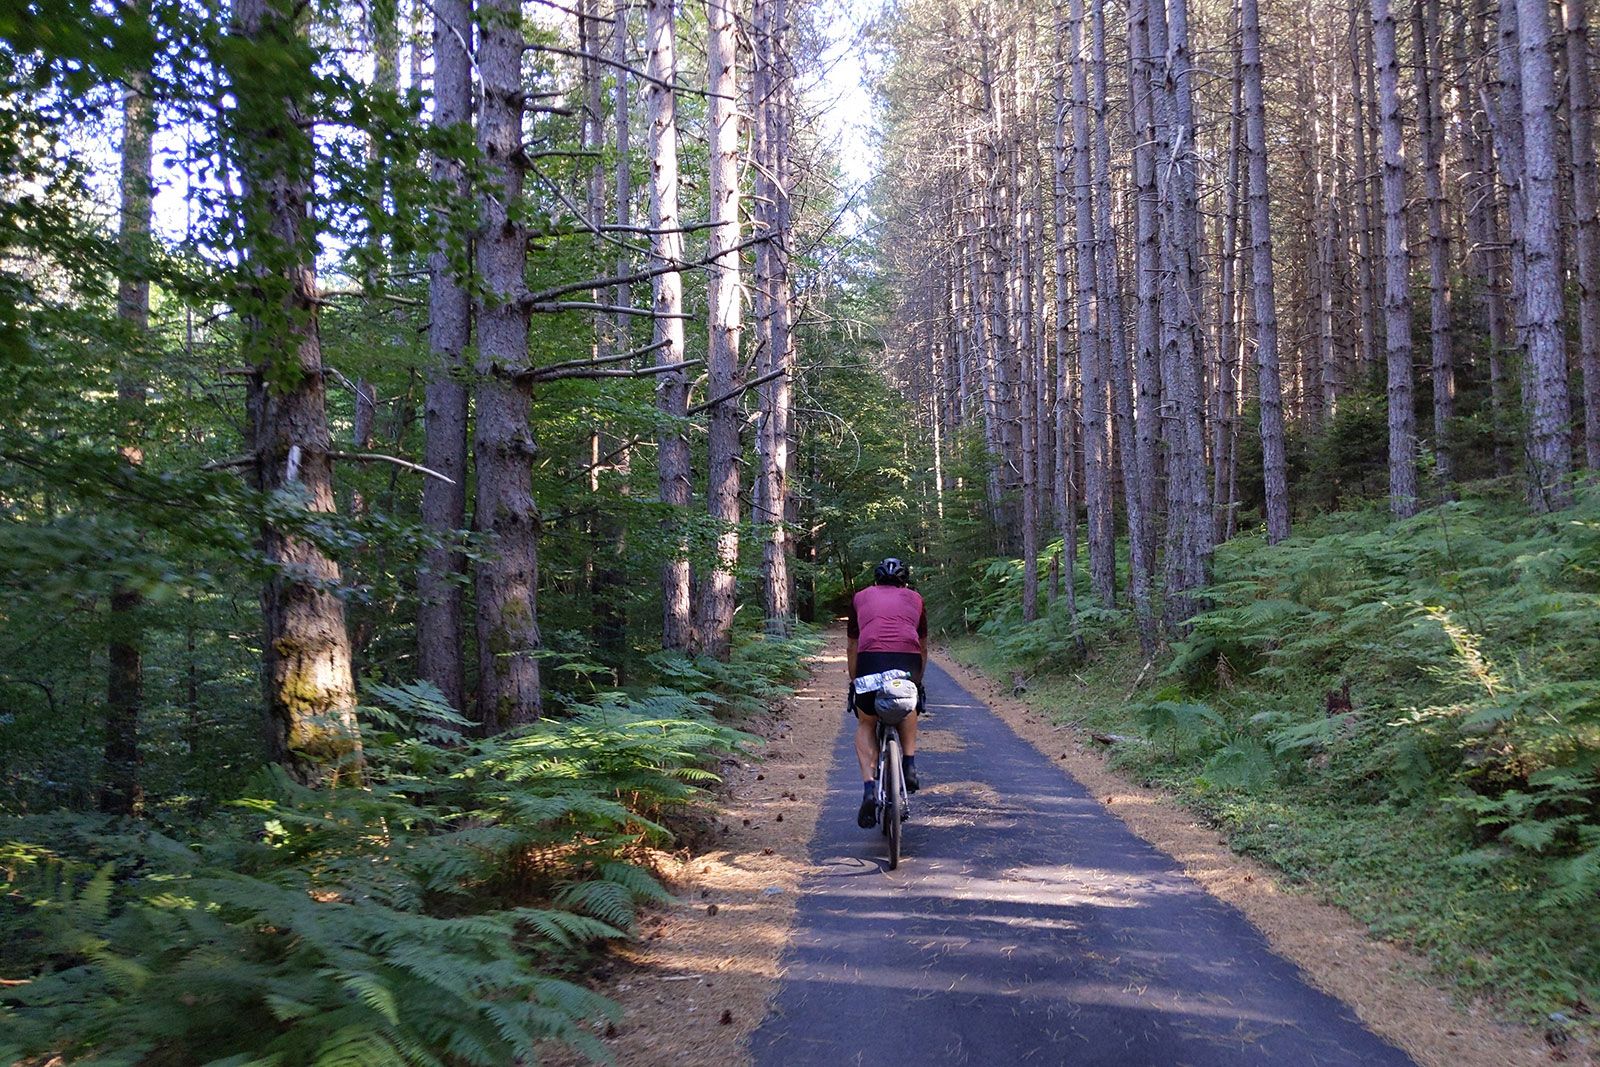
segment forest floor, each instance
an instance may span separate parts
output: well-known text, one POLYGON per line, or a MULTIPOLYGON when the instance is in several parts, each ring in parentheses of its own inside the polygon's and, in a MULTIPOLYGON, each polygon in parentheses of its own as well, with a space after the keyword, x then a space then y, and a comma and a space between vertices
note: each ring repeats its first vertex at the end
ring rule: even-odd
MULTIPOLYGON (((802 1025, 825 999, 804 988, 807 968, 858 972, 848 958, 808 962, 796 947, 796 913, 802 888, 808 893, 802 938, 813 948, 830 939, 805 926, 839 910, 826 902, 830 869, 813 855, 814 848, 839 850, 816 825, 822 809, 835 821, 853 810, 855 797, 828 797, 831 764, 835 791, 854 780, 842 739, 843 637, 836 629, 814 661, 810 680, 770 716, 746 726, 767 739, 757 758, 726 761, 714 806, 681 840, 682 851, 658 856, 658 870, 680 903, 644 915, 637 940, 607 959, 595 976, 598 988, 623 1006, 624 1020, 606 1031, 606 1043, 622 1066, 803 1063, 784 1029, 802 1025), (771 1015, 784 973, 793 971, 776 1015, 771 1015)), ((1064 727, 975 671, 940 657, 954 684, 982 701, 1034 751, 1027 758, 1060 781, 1065 801, 1112 813, 1165 864, 1203 889, 1199 919, 1178 917, 1176 930, 1242 913, 1290 967, 1289 986, 1304 982, 1346 1004, 1365 1027, 1427 1067, 1582 1062, 1584 1049, 1550 1047, 1535 1029, 1498 1024, 1483 1006, 1461 1005, 1428 978, 1426 964, 1397 947, 1376 940, 1346 913, 1286 884, 1271 869, 1231 852, 1224 841, 1172 798, 1131 783, 1110 769, 1084 736, 1064 727)), ((924 840, 948 839, 980 822, 935 787, 925 790, 924 840)), ((942 753, 966 748, 957 722, 943 723, 934 715, 924 736, 923 777, 937 782, 942 753)), ((832 877, 879 873, 870 864, 829 854, 832 877)), ((1071 884, 1060 882, 1027 902, 1059 905, 1071 884)), ((947 949, 939 950, 920 971, 922 981, 938 980, 947 949)), ((1249 948, 1238 950, 1251 975, 1275 968, 1273 959, 1251 960, 1249 948)), ((1059 957, 1042 960, 1041 978, 1071 964, 1059 957)), ((929 1001, 940 990, 902 992, 905 1003, 929 1001)), ((1168 1025, 1139 991, 1141 1016, 1168 1025)), ((829 951, 849 953, 855 946, 843 937, 829 951)), ((1023 997, 1051 998, 1043 982, 1023 997)), ((1029 941, 1060 939, 1041 927, 1029 941)), ((1068 1029, 1083 1024, 1074 1004, 1068 1029)), ((1278 1027, 1292 1035, 1319 1026, 1278 1027)), ((1109 1020, 1126 1029, 1127 1014, 1109 1020)), ((1182 885, 1160 893, 1184 895, 1182 885)), ((1004 1002, 1015 1016, 1017 999, 1004 1002)))

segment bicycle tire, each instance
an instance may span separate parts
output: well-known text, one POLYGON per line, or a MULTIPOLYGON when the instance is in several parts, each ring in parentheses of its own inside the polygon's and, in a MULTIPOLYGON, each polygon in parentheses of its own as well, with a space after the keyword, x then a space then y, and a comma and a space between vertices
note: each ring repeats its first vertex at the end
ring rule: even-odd
POLYGON ((901 855, 903 814, 902 810, 903 786, 903 774, 900 745, 897 737, 891 737, 888 743, 888 757, 886 763, 885 803, 883 813, 888 844, 888 869, 897 870, 901 855))

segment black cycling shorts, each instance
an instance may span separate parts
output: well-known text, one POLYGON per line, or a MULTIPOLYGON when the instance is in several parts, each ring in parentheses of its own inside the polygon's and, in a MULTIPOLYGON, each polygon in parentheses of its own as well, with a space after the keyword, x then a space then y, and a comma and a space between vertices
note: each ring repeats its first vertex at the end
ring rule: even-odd
MULTIPOLYGON (((925 702, 925 692, 919 678, 922 668, 922 658, 919 653, 872 651, 862 651, 857 654, 855 677, 861 677, 894 669, 905 670, 912 679, 917 681, 919 689, 917 710, 922 712, 925 702)), ((852 687, 852 706, 858 717, 862 714, 874 715, 875 694, 855 694, 852 687)))

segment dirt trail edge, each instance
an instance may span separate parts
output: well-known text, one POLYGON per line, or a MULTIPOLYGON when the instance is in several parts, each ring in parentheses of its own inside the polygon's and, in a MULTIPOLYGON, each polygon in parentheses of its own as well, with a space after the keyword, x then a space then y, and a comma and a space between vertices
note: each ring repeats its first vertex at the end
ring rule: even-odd
POLYGON ((662 861, 663 872, 681 904, 651 913, 599 986, 628 1012, 605 1039, 621 1067, 866 1063, 883 1057, 930 1064, 1355 1064, 1483 1067, 1551 1063, 1548 1049, 1531 1030, 1501 1027, 1458 1010, 1445 994, 1413 978, 1421 965, 1395 948, 1374 942, 1343 912, 1280 889, 1267 869, 1234 855, 1187 811, 1116 776, 1061 729, 973 672, 946 660, 929 675, 931 707, 918 762, 928 787, 915 797, 902 870, 884 870, 882 837, 853 825, 859 786, 842 711, 843 637, 837 630, 813 662, 811 679, 761 730, 770 739, 762 761, 725 763, 717 817, 698 846, 662 861))
MULTIPOLYGON (((766 719, 741 726, 767 738, 751 759, 723 760, 713 819, 684 851, 656 856, 657 872, 681 904, 642 915, 638 941, 622 946, 606 965, 597 989, 621 1004, 625 1017, 604 1038, 620 1067, 732 1067, 750 1062, 746 1039, 763 1018, 778 984, 780 957, 789 939, 801 880, 812 870, 807 847, 827 798, 829 765, 841 721, 845 688, 845 645, 842 630, 829 631, 824 648, 810 660, 810 678, 766 719)), ((551 1067, 575 1067, 588 1061, 556 1049, 543 1061, 551 1067)))

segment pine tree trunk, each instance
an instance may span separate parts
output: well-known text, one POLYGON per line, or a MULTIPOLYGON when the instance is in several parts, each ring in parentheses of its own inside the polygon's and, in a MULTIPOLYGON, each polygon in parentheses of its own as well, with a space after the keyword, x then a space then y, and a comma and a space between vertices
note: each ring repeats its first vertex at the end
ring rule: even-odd
MULTIPOLYGON (((784 58, 786 9, 780 0, 759 0, 754 11, 756 74, 751 84, 760 152, 756 196, 764 206, 760 222, 768 238, 757 283, 759 304, 765 307, 760 342, 767 352, 764 374, 791 367, 789 307, 787 224, 787 193, 784 180, 787 139, 784 100, 788 82, 784 58)), ((764 532, 762 563, 763 599, 767 632, 784 636, 792 631, 793 617, 788 561, 787 488, 790 387, 786 375, 761 387, 759 396, 762 414, 759 445, 764 532)))
MULTIPOLYGON (((1234 57, 1227 161, 1223 184, 1222 228, 1219 270, 1218 393, 1213 431, 1213 501, 1218 520, 1218 538, 1224 541, 1233 537, 1236 526, 1236 505, 1232 495, 1233 444, 1236 434, 1235 419, 1238 348, 1238 325, 1235 315, 1238 248, 1238 219, 1241 177, 1240 161, 1244 138, 1242 50, 1235 50, 1234 57)), ((1236 24, 1241 20, 1237 2, 1234 14, 1236 24)))
POLYGON ((1475 87, 1483 85, 1480 73, 1468 59, 1468 40, 1481 52, 1484 38, 1484 15, 1481 5, 1470 14, 1463 12, 1458 18, 1454 40, 1456 120, 1460 145, 1465 232, 1468 252, 1466 266, 1487 345, 1490 393, 1491 443, 1496 474, 1509 475, 1511 466, 1504 439, 1507 403, 1504 361, 1508 333, 1503 291, 1504 273, 1499 221, 1500 193, 1495 183, 1493 139, 1475 87))
MULTIPOLYGON (((594 586, 596 643, 604 662, 615 670, 618 685, 625 684, 628 671, 627 620, 627 553, 629 530, 624 522, 609 518, 600 525, 601 554, 597 563, 594 586)), ((615 128, 614 221, 623 230, 632 224, 632 171, 628 65, 629 59, 628 0, 616 0, 613 6, 611 49, 613 88, 613 123, 615 128)), ((611 465, 618 497, 630 495, 631 451, 623 441, 608 449, 607 454, 616 453, 611 465)), ((617 346, 626 350, 630 342, 630 316, 619 311, 613 322, 612 331, 617 346)), ((613 287, 610 302, 619 308, 632 306, 632 287, 624 281, 613 287)), ((618 250, 616 273, 619 277, 628 275, 631 261, 628 249, 618 250)))
MULTIPOLYGON (((232 91, 237 101, 235 153, 243 202, 245 257, 250 280, 238 310, 244 333, 244 351, 253 368, 249 400, 257 490, 303 506, 313 514, 334 512, 335 500, 318 321, 314 238, 307 219, 314 155, 303 108, 312 73, 307 68, 271 71, 243 63, 232 71, 232 91)), ((356 696, 338 565, 314 542, 265 522, 262 531, 263 555, 271 571, 262 591, 265 700, 270 754, 302 783, 321 785, 361 776, 362 750, 355 719, 356 696)), ((304 55, 292 17, 273 0, 234 0, 233 28, 245 52, 304 55)))
MULTIPOLYGON (((676 78, 675 23, 672 0, 647 0, 647 76, 646 97, 650 137, 652 268, 683 261, 684 242, 680 214, 675 92, 671 87, 676 78)), ((693 641, 688 550, 683 521, 692 496, 690 458, 687 440, 680 428, 664 428, 658 442, 659 497, 672 510, 665 532, 669 555, 662 569, 663 630, 661 647, 670 651, 690 651, 693 641)), ((654 337, 658 365, 682 362, 685 352, 681 272, 667 270, 653 277, 654 337)), ((656 374, 658 408, 666 419, 685 419, 687 410, 687 380, 682 370, 656 374)))
POLYGON ((1412 353, 1410 326, 1409 254, 1405 218, 1405 169, 1395 20, 1387 0, 1372 0, 1375 60, 1378 68, 1382 137, 1382 170, 1385 274, 1384 298, 1388 391, 1390 510, 1398 519, 1412 516, 1418 509, 1415 419, 1413 408, 1412 353))
POLYGON ((1522 182, 1525 214, 1523 233, 1525 291, 1522 317, 1528 365, 1525 379, 1531 391, 1525 401, 1530 424, 1532 472, 1530 491, 1535 508, 1546 512, 1570 503, 1571 442, 1568 429, 1571 417, 1565 337, 1562 324, 1563 296, 1560 256, 1560 214, 1553 64, 1550 52, 1549 12, 1546 0, 1504 0, 1517 6, 1523 140, 1522 182))
POLYGON ((1278 331, 1267 164, 1264 98, 1257 0, 1241 0, 1242 68, 1247 165, 1247 195, 1250 226, 1251 284, 1257 353, 1257 372, 1268 541, 1274 544, 1289 536, 1290 530, 1282 392, 1278 346, 1278 331))
MULTIPOLYGON (((108 714, 104 752, 104 777, 99 798, 100 809, 108 814, 138 816, 143 814, 142 759, 138 736, 144 705, 142 593, 128 584, 118 583, 110 595, 108 662, 108 714)), ((154 107, 145 90, 148 76, 133 72, 124 86, 118 250, 121 259, 116 311, 129 343, 136 348, 143 345, 149 324, 150 287, 145 264, 150 253, 152 182, 152 148, 155 123, 154 107)), ((141 375, 125 370, 117 381, 118 404, 123 428, 122 460, 132 468, 143 464, 142 428, 146 386, 141 375)), ((130 16, 141 19, 149 17, 142 0, 127 4, 130 16)))
POLYGON ((1155 150, 1156 120, 1152 97, 1153 78, 1148 34, 1149 16, 1147 0, 1129 0, 1129 83, 1133 106, 1130 110, 1131 138, 1133 146, 1135 250, 1135 340, 1132 360, 1135 383, 1135 433, 1134 450, 1138 479, 1142 528, 1132 532, 1146 541, 1141 553, 1149 568, 1145 582, 1153 581, 1160 478, 1159 452, 1162 438, 1159 333, 1160 237, 1155 150))
POLYGON ((1586 466, 1592 471, 1600 470, 1600 220, 1597 216, 1597 199, 1600 195, 1600 169, 1596 160, 1593 127, 1593 101, 1589 65, 1587 0, 1563 0, 1567 70, 1567 90, 1571 163, 1572 207, 1576 229, 1579 343, 1583 388, 1586 466))
POLYGON ((1084 472, 1091 588, 1103 607, 1115 607, 1115 545, 1114 500, 1111 483, 1111 404, 1106 372, 1106 352, 1101 326, 1101 309, 1094 229, 1092 168, 1088 89, 1089 40, 1084 31, 1083 0, 1071 0, 1069 7, 1069 40, 1072 53, 1073 195, 1076 223, 1076 276, 1084 472))
POLYGON ((1075 575, 1078 533, 1077 521, 1074 386, 1071 370, 1072 359, 1067 210, 1069 205, 1064 66, 1058 42, 1053 87, 1054 116, 1052 145, 1053 233, 1054 267, 1053 308, 1056 399, 1053 414, 1058 451, 1055 466, 1055 495, 1058 533, 1062 537, 1065 558, 1064 591, 1070 624, 1076 629, 1077 613, 1075 575))
POLYGON ((524 186, 522 53, 521 14, 517 0, 480 0, 477 64, 482 89, 477 145, 486 180, 474 259, 481 291, 475 307, 478 334, 477 387, 474 451, 476 477, 475 522, 485 548, 476 573, 476 624, 479 664, 478 697, 479 720, 485 732, 497 732, 532 722, 541 712, 537 607, 539 518, 531 487, 531 384, 518 374, 529 368, 528 312, 522 303, 528 235, 517 214, 524 186))
MULTIPOLYGON (((466 569, 466 557, 452 542, 466 525, 468 418, 469 394, 464 374, 471 329, 471 301, 466 280, 470 275, 471 249, 463 227, 450 223, 466 213, 469 189, 462 161, 441 152, 432 161, 432 179, 450 200, 434 209, 435 246, 429 257, 429 343, 431 358, 424 395, 424 464, 451 480, 423 479, 420 521, 437 543, 426 546, 418 576, 418 677, 435 685, 453 708, 466 709, 464 596, 460 579, 466 569)), ((433 0, 433 125, 440 131, 469 127, 472 110, 472 68, 464 43, 473 39, 469 0, 433 0)))
MULTIPOLYGON (((739 169, 739 128, 736 65, 735 8, 730 0, 708 0, 709 129, 711 225, 708 274, 708 394, 714 398, 731 392, 737 383, 742 314, 740 287, 738 173, 739 169)), ((730 653, 739 544, 740 437, 738 403, 725 401, 709 409, 707 510, 717 529, 711 573, 701 592, 698 644, 703 652, 725 661, 730 653)))
POLYGON ((1168 177, 1161 195, 1163 233, 1162 364, 1173 428, 1168 484, 1168 529, 1165 565, 1167 625, 1179 631, 1199 607, 1192 594, 1208 582, 1213 539, 1211 500, 1206 478, 1203 379, 1203 347, 1198 316, 1199 299, 1197 180, 1195 117, 1192 99, 1186 0, 1150 0, 1150 27, 1166 19, 1164 42, 1152 37, 1152 51, 1163 52, 1162 91, 1157 94, 1157 107, 1163 110, 1170 149, 1168 177))
MULTIPOLYGON (((1506 238, 1510 267, 1510 304, 1513 327, 1513 345, 1523 398, 1523 416, 1531 406, 1525 316, 1526 298, 1526 205, 1523 181, 1523 139, 1520 52, 1518 41, 1518 11, 1515 0, 1508 0, 1499 4, 1497 30, 1499 42, 1498 53, 1499 89, 1491 116, 1496 147, 1496 161, 1506 193, 1506 238)), ((1520 452, 1523 457, 1528 491, 1532 499, 1537 482, 1532 471, 1531 427, 1524 424, 1520 452)))
POLYGON ((1153 543, 1145 526, 1149 520, 1143 508, 1141 474, 1135 454, 1136 429, 1130 359, 1125 328, 1119 243, 1112 212, 1111 149, 1107 99, 1109 77, 1103 4, 1094 3, 1090 9, 1093 76, 1090 105, 1093 116, 1092 170, 1094 178, 1097 282, 1102 295, 1102 349, 1106 354, 1121 467, 1130 567, 1129 588, 1143 643, 1151 648, 1156 638, 1150 585, 1153 563, 1146 555, 1153 543))
POLYGON ((1349 7, 1348 44, 1350 67, 1350 89, 1353 105, 1352 128, 1354 144, 1356 181, 1353 191, 1356 217, 1356 238, 1359 371, 1363 386, 1372 376, 1376 367, 1377 306, 1373 248, 1373 225, 1370 211, 1373 164, 1368 137, 1367 112, 1371 104, 1363 92, 1363 70, 1362 35, 1359 31, 1358 4, 1349 7))
POLYGON ((1438 0, 1415 0, 1412 17, 1415 54, 1414 81, 1423 164, 1430 262, 1430 344, 1431 348, 1435 470, 1437 479, 1448 497, 1455 477, 1453 452, 1450 439, 1455 411, 1455 377, 1450 316, 1449 264, 1450 242, 1442 171, 1445 135, 1438 82, 1442 68, 1442 44, 1439 33, 1438 0))

